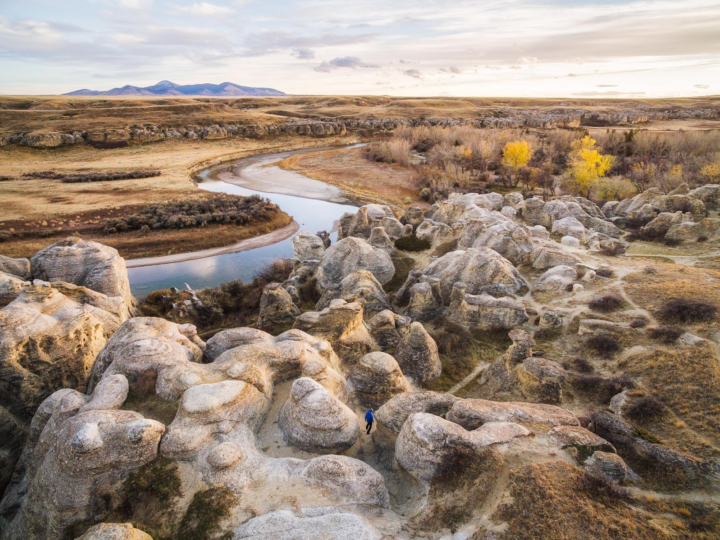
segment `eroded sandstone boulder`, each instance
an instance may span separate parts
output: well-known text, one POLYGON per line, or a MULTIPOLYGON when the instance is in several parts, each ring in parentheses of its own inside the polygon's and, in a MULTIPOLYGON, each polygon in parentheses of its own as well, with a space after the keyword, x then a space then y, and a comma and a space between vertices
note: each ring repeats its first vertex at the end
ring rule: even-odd
POLYGON ((514 294, 528 287, 513 264, 495 251, 485 247, 454 251, 446 254, 433 262, 422 271, 422 275, 439 279, 439 283, 444 305, 449 304, 453 287, 456 282, 462 282, 466 284, 466 294, 514 294))
POLYGON ((497 402, 479 399, 457 400, 447 414, 447 419, 460 425, 469 430, 476 429, 487 422, 513 422, 529 426, 540 424, 548 426, 557 426, 561 425, 580 426, 579 421, 572 413, 558 406, 543 404, 516 402, 497 402))
POLYGON ((387 429, 392 433, 398 434, 406 420, 411 414, 422 412, 437 416, 444 417, 460 399, 450 394, 428 391, 402 393, 395 396, 383 405, 376 413, 376 418, 381 426, 387 429))
POLYGON ((321 311, 329 306, 331 301, 339 298, 350 303, 363 301, 364 316, 368 319, 383 311, 391 309, 390 301, 382 286, 371 272, 367 270, 357 270, 348 275, 337 285, 333 284, 327 288, 316 306, 316 310, 321 311))
POLYGON ((332 507, 319 507, 300 510, 300 515, 294 512, 286 510, 272 512, 252 519, 240 527, 235 534, 234 540, 250 539, 255 540, 314 540, 329 539, 379 540, 380 536, 375 532, 366 521, 354 514, 332 507))
POLYGON ((0 272, 12 275, 23 280, 29 280, 31 275, 30 268, 30 262, 28 259, 22 258, 15 259, 1 255, 0 256, 0 272))
POLYGON ((301 378, 294 381, 290 394, 280 411, 278 418, 278 424, 287 443, 307 451, 316 452, 338 452, 350 448, 357 439, 359 428, 357 417, 354 412, 338 400, 316 381, 308 378, 301 378))
POLYGON ((388 354, 381 352, 372 352, 362 357, 354 368, 349 380, 355 391, 367 397, 366 401, 372 401, 373 406, 377 407, 396 394, 410 391, 410 386, 403 374, 396 360, 388 354))
POLYGON ((135 529, 130 523, 102 523, 90 528, 84 535, 75 540, 152 540, 152 537, 139 529, 135 529))
POLYGON ((343 361, 352 364, 375 347, 373 340, 363 319, 363 305, 357 302, 349 303, 341 299, 331 300, 328 307, 318 312, 305 312, 296 319, 293 327, 328 341, 343 361))
POLYGON ((124 260, 114 248, 90 241, 84 241, 74 236, 60 241, 36 253, 31 259, 31 271, 34 278, 52 282, 60 281, 84 287, 111 297, 121 297, 129 312, 134 304, 134 299, 131 292, 124 260))
POLYGON ((284 289, 280 283, 270 283, 264 289, 260 301, 258 323, 259 328, 270 329, 280 328, 290 326, 294 323, 295 319, 300 315, 300 311, 294 303, 289 293, 284 289))
POLYGON ((467 287, 463 282, 455 282, 453 289, 450 305, 448 309, 448 319, 468 329, 479 330, 494 330, 511 329, 526 323, 529 318, 522 303, 509 297, 496 298, 487 294, 472 295, 466 293, 467 287))
POLYGON ((404 374, 412 378, 419 383, 428 382, 438 378, 441 374, 442 368, 436 343, 427 332, 422 324, 418 322, 412 322, 404 333, 398 345, 395 357, 404 374))
POLYGON ((380 284, 384 284, 391 280, 395 272, 394 266, 388 253, 380 249, 375 248, 362 238, 348 237, 339 241, 324 252, 315 276, 318 281, 318 287, 322 293, 332 284, 340 284, 343 279, 356 270, 366 270, 372 273, 380 284))

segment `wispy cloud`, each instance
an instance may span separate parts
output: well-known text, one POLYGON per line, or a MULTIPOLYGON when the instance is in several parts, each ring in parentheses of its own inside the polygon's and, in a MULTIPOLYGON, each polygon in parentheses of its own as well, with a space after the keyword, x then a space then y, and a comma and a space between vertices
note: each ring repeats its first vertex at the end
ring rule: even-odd
POLYGON ((356 57, 338 57, 328 61, 324 61, 318 66, 314 68, 315 71, 320 72, 328 73, 336 69, 343 68, 355 69, 362 68, 378 68, 378 65, 367 63, 362 61, 356 57))
POLYGON ((417 79, 422 79, 423 77, 422 73, 417 69, 408 69, 402 71, 404 75, 417 79))
MULTIPOLYGON (((202 2, 179 8, 179 10, 193 15, 213 17, 230 15, 234 13, 233 9, 228 7, 207 2, 202 2)), ((125 0, 134 2, 140 0, 125 0)))

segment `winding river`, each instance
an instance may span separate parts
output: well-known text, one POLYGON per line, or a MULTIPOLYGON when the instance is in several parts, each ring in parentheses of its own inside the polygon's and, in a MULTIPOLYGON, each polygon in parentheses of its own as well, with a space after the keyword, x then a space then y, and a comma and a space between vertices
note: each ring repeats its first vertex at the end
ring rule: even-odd
MULTIPOLYGON (((289 156, 344 147, 311 149, 253 157, 211 167, 198 174, 198 187, 208 191, 247 196, 256 194, 268 199, 294 218, 296 225, 287 228, 287 234, 280 233, 281 240, 261 247, 251 247, 255 239, 239 244, 236 249, 243 250, 205 256, 207 252, 127 261, 130 284, 134 295, 140 299, 155 290, 172 287, 183 288, 186 283, 194 289, 213 287, 225 282, 238 279, 248 281, 275 260, 293 257, 292 238, 300 230, 308 230, 314 233, 323 230, 332 231, 331 238, 334 242, 337 238, 337 222, 344 213, 357 211, 355 207, 346 200, 341 190, 323 182, 312 179, 292 171, 283 170, 274 164, 289 156), (184 259, 174 262, 163 262, 174 259, 184 259)), ((221 248, 210 252, 225 251, 221 248)))

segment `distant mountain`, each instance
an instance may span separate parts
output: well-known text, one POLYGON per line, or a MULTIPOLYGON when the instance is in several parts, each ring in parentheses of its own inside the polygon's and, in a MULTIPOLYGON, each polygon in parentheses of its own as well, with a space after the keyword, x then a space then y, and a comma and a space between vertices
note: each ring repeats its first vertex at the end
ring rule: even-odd
POLYGON ((162 81, 152 86, 140 87, 129 85, 105 91, 83 89, 64 94, 70 96, 212 96, 226 97, 241 96, 284 96, 286 93, 270 88, 259 88, 242 86, 227 82, 218 85, 213 84, 179 85, 168 81, 162 81))

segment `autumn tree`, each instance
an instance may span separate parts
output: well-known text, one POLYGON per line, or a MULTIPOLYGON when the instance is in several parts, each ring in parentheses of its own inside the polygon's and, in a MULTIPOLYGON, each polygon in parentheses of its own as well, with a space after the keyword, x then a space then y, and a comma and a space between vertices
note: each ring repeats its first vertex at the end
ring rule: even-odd
POLYGON ((596 141, 587 135, 582 139, 573 141, 571 154, 569 171, 563 186, 569 191, 584 197, 588 197, 593 189, 596 181, 604 176, 611 170, 614 160, 614 156, 600 154, 596 147, 596 141))
MULTIPOLYGON (((506 144, 503 150, 502 165, 510 169, 512 177, 517 178, 519 169, 525 166, 531 159, 533 152, 532 148, 529 142, 525 140, 517 140, 515 141, 511 141, 506 144)), ((514 185, 517 185, 517 179, 516 181, 514 185)))

